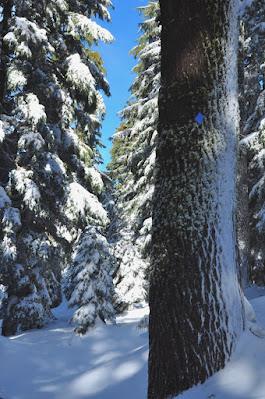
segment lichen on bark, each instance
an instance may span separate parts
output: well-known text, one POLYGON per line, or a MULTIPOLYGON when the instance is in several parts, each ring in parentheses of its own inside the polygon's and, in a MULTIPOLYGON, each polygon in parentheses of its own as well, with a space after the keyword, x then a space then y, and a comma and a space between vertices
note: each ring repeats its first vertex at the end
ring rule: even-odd
POLYGON ((162 85, 159 102, 160 115, 153 217, 153 229, 150 288, 150 342, 148 399, 164 399, 175 395, 204 380, 223 367, 231 354, 244 325, 240 287, 238 282, 234 219, 236 162, 238 123, 236 60, 238 35, 237 12, 237 1, 205 0, 174 2, 161 0, 162 42, 162 85), (199 112, 203 117, 201 124, 195 119, 199 112))

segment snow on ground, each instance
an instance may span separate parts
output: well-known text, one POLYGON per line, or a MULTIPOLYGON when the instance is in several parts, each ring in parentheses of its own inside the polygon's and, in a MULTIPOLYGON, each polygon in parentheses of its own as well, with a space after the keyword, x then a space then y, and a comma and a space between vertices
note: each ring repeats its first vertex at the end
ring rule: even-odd
POLYGON ((73 334, 73 328, 69 326, 67 322, 71 315, 64 305, 59 307, 55 313, 58 320, 43 329, 20 334, 14 337, 0 339, 0 398, 7 399, 107 399, 136 399, 145 398, 146 392, 148 345, 147 333, 140 331, 137 327, 138 320, 146 314, 147 308, 134 309, 122 317, 118 318, 118 326, 100 324, 86 336, 82 338, 73 334))
MULTIPOLYGON (((258 338, 249 332, 245 332, 240 341, 238 347, 231 360, 224 370, 221 371, 206 381, 203 385, 195 387, 183 394, 178 396, 178 399, 265 399, 265 339, 258 338)), ((255 310, 259 324, 265 326, 265 297, 259 297, 251 300, 251 303, 255 310)), ((250 290, 252 295, 254 290, 250 290)))
MULTIPOLYGON (((117 326, 98 324, 96 328, 83 338, 78 337, 73 334, 73 328, 67 324, 71 314, 64 303, 55 311, 57 320, 42 330, 36 330, 8 338, 0 338, 0 398, 7 399, 146 399, 147 375, 148 337, 146 332, 140 331, 137 327, 138 322, 147 312, 147 308, 137 308, 118 318, 117 326)), ((224 370, 216 374, 204 384, 194 388, 179 396, 178 399, 265 399, 265 340, 245 332, 231 361, 224 370)), ((256 312, 259 323, 265 326, 265 289, 248 288, 247 293, 256 312)))

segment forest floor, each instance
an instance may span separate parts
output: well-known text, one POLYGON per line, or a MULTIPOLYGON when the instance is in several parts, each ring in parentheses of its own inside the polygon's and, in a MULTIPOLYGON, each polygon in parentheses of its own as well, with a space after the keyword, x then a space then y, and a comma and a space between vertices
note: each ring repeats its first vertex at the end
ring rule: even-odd
MULTIPOLYGON (((0 399, 7 399, 146 399, 148 345, 148 333, 137 328, 139 320, 148 312, 147 306, 132 310, 118 319, 117 326, 100 324, 85 337, 79 337, 73 334, 73 330, 68 321, 71 315, 64 303, 55 312, 57 320, 49 324, 46 328, 25 333, 9 338, 0 338, 0 399)), ((249 332, 245 332, 231 361, 224 370, 216 374, 203 385, 196 387, 179 396, 179 399, 265 399, 265 339, 258 338, 249 332)), ((247 294, 256 312, 259 323, 265 327, 265 290, 249 289, 247 294)))

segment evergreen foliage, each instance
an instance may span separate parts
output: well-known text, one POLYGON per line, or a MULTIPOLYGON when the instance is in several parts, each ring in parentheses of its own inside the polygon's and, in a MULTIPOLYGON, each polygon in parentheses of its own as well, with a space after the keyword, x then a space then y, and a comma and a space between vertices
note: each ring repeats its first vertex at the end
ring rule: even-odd
POLYGON ((265 281, 265 247, 264 243, 265 221, 265 193, 264 189, 265 171, 265 65, 264 51, 265 41, 264 31, 265 17, 265 5, 263 1, 259 0, 253 0, 252 4, 247 8, 243 19, 244 27, 243 41, 244 63, 244 82, 241 95, 241 109, 243 132, 243 138, 240 144, 241 151, 247 154, 247 173, 249 197, 249 226, 247 226, 249 237, 249 260, 250 281, 264 285, 265 281))
POLYGON ((100 40, 111 42, 112 35, 91 19, 96 16, 109 21, 108 7, 112 5, 109 0, 74 1, 18 0, 2 2, 1 45, 2 50, 0 64, 1 71, 0 94, 1 109, 0 122, 0 166, 1 202, 1 283, 7 287, 8 297, 2 333, 9 335, 21 330, 42 326, 51 315, 50 308, 58 305, 61 300, 60 282, 62 269, 70 258, 73 243, 88 223, 105 228, 108 222, 107 214, 100 201, 100 196, 104 189, 102 178, 94 165, 101 160, 98 151, 101 121, 105 112, 103 99, 99 91, 103 90, 108 96, 109 87, 104 75, 103 63, 99 54, 90 47, 100 40))
POLYGON ((146 300, 147 288, 147 273, 149 262, 151 231, 152 218, 151 214, 153 187, 153 180, 158 117, 158 93, 160 85, 160 30, 158 18, 159 14, 159 4, 155 1, 149 1, 148 6, 138 8, 145 20, 140 24, 141 34, 137 46, 132 50, 132 54, 137 58, 138 62, 134 69, 136 77, 131 87, 131 97, 127 105, 121 112, 122 123, 113 137, 112 160, 109 166, 110 174, 115 183, 114 198, 116 198, 117 215, 112 225, 113 238, 115 249, 115 253, 119 266, 115 281, 119 304, 130 304, 146 300))
POLYGON ((115 263, 106 238, 100 232, 96 227, 87 227, 81 235, 76 244, 72 259, 72 263, 66 270, 66 282, 65 293, 71 307, 76 307, 72 320, 77 325, 75 331, 80 334, 86 333, 89 328, 94 326, 98 316, 103 321, 109 320, 115 322, 115 313, 112 305, 114 292, 112 277, 114 272, 114 267, 115 263))

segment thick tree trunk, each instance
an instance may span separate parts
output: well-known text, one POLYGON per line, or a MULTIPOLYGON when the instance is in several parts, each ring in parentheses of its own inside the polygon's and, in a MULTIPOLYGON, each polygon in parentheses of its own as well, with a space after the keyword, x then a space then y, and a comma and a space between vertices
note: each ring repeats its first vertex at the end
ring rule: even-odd
POLYGON ((244 325, 241 294, 237 272, 235 219, 236 163, 238 124, 237 81, 237 51, 238 39, 237 2, 232 0, 161 0, 162 42, 162 85, 159 104, 160 115, 153 217, 153 228, 150 291, 150 342, 148 399, 164 399, 175 395, 204 380, 223 367, 230 356, 244 325))

